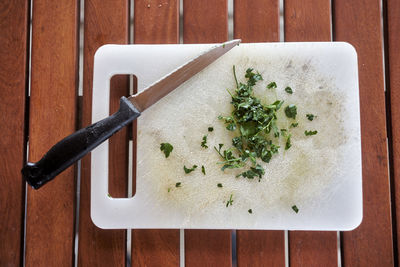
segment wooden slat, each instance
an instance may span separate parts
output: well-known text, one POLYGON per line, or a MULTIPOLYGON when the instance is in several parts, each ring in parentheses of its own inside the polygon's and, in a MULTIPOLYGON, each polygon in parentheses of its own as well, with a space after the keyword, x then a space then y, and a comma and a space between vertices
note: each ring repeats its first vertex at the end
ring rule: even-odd
POLYGON ((386 119, 383 74, 381 14, 380 1, 368 0, 353 1, 337 0, 334 3, 334 41, 346 41, 354 45, 358 53, 360 96, 362 147, 364 213, 362 223, 356 230, 342 233, 342 248, 343 262, 345 266, 393 266, 392 232, 391 221, 388 167, 386 129, 386 119))
MULTIPOLYGON (((85 0, 84 41, 84 64, 82 122, 83 127, 91 124, 92 93, 93 59, 94 54, 98 47, 106 43, 123 44, 129 43, 129 0, 110 1, 94 0, 85 0)), ((126 230, 104 230, 95 226, 90 217, 90 166, 91 162, 90 156, 86 156, 82 161, 79 230, 79 243, 78 262, 79 266, 124 266, 126 261, 126 230)), ((128 157, 128 130, 124 128, 109 140, 109 192, 112 197, 127 197, 128 157)), ((115 112, 119 106, 119 97, 129 95, 129 80, 127 76, 118 75, 113 77, 110 82, 110 113, 115 112)))
MULTIPOLYGON (((284 10, 285 41, 291 42, 300 41, 331 41, 331 5, 330 0, 309 0, 305 1, 285 0, 284 10)), ((289 234, 289 261, 291 266, 337 266, 338 262, 337 245, 337 232, 313 232, 291 231, 289 234)))
MULTIPOLYGON (((234 5, 234 30, 235 38, 240 38, 248 42, 275 42, 279 41, 279 0, 270 0, 266 1, 260 0, 249 1, 241 0, 235 0, 234 5)), ((237 256, 238 266, 284 266, 285 262, 284 235, 284 231, 247 231, 239 230, 237 233, 237 256)))
POLYGON ((285 41, 291 42, 298 41, 331 41, 331 7, 330 0, 308 0, 302 1, 290 0, 286 0, 284 7, 284 23, 285 41))
POLYGON ((136 0, 134 7, 134 42, 137 44, 149 44, 162 43, 173 44, 179 42, 179 0, 136 0))
POLYGON ((338 266, 337 236, 337 232, 324 232, 298 231, 289 231, 289 258, 290 266, 317 266, 338 266))
MULTIPOLYGON (((78 43, 78 1, 64 0, 60 1, 42 0, 35 0, 33 7, 32 36, 32 61, 31 84, 29 137, 29 161, 38 161, 50 147, 62 138, 76 130, 77 107, 78 43)), ((72 266, 73 260, 75 201, 75 182, 74 167, 70 167, 49 184, 37 191, 29 188, 27 194, 26 243, 26 266, 72 266)))
POLYGON ((183 39, 184 43, 210 43, 223 42, 228 39, 228 19, 227 0, 206 0, 202 1, 192 0, 185 0, 183 3, 183 39))
MULTIPOLYGON (((183 3, 183 39, 184 43, 206 43, 223 42, 228 39, 228 8, 226 0, 206 0, 208 1, 185 0, 183 3)), ((190 267, 197 266, 231 266, 232 258, 231 254, 232 250, 231 245, 231 231, 227 230, 185 230, 185 265, 190 267)))
POLYGON ((185 230, 185 265, 190 267, 195 266, 219 266, 221 267, 226 266, 228 267, 232 265, 232 260, 231 253, 232 249, 231 242, 231 231, 225 230, 185 230))
POLYGON ((25 114, 25 97, 27 90, 26 86, 27 74, 28 14, 29 6, 28 1, 21 0, 19 1, 4 1, 0 2, 0 54, 0 115, 0 122, 2 133, 0 144, 0 160, 1 164, 0 181, 3 185, 0 189, 0 212, 1 216, 0 225, 0 234, 1 238, 0 247, 0 266, 19 266, 22 262, 21 258, 22 248, 21 243, 23 236, 23 229, 24 191, 25 184, 22 179, 20 173, 25 156, 24 146, 25 114))
POLYGON ((242 230, 237 232, 237 262, 239 267, 244 266, 285 266, 284 233, 283 231, 272 231, 248 230, 246 231, 242 230))
MULTIPOLYGON (((134 8, 134 42, 138 44, 149 43, 147 44, 168 43, 179 43, 179 0, 167 0, 163 1, 159 0, 154 1, 140 0, 136 0, 134 8)), ((179 266, 179 230, 166 230, 154 229, 152 230, 132 230, 131 241, 132 239, 131 266, 179 266)), ((133 136, 137 135, 133 126, 133 136)), ((133 168, 133 176, 137 171, 133 168)), ((135 192, 135 184, 133 184, 133 192, 135 192)), ((135 138, 134 140, 134 148, 135 146, 135 138)))
POLYGON ((279 41, 279 1, 273 0, 259 0, 255 1, 241 0, 234 0, 234 38, 238 38, 242 39, 242 42, 266 42, 279 41))
POLYGON ((387 42, 388 54, 386 58, 388 61, 389 84, 390 92, 391 116, 392 157, 392 169, 393 173, 392 181, 394 181, 395 205, 397 228, 397 251, 395 251, 398 260, 400 257, 400 199, 400 72, 399 74, 400 66, 400 56, 399 52, 400 44, 400 1, 392 0, 388 0, 386 8, 387 16, 387 42))
POLYGON ((153 229, 151 230, 132 230, 132 266, 152 266, 156 267, 161 266, 170 266, 172 267, 179 266, 179 230, 167 230, 153 229))

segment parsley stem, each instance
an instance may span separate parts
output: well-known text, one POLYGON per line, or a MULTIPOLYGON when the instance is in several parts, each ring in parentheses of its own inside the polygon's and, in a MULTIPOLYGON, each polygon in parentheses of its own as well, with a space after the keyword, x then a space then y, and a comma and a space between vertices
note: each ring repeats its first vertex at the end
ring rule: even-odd
POLYGON ((239 86, 236 75, 235 65, 233 65, 233 71, 234 77, 236 84, 237 90, 239 87, 239 86))

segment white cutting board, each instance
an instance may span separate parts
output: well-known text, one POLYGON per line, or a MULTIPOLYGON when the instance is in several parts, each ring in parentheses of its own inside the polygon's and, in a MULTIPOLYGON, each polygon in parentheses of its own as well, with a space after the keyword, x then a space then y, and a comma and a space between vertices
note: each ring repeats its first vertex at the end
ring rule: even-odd
MULTIPOLYGON (((197 228, 220 229, 277 229, 300 230, 351 230, 358 226, 362 220, 361 151, 357 56, 355 49, 346 42, 328 43, 274 43, 240 44, 207 68, 150 108, 142 113, 138 120, 136 194, 133 198, 115 199, 108 196, 108 141, 92 151, 91 182, 91 216, 94 223, 101 228, 197 228), (251 66, 261 73, 264 79, 255 86, 255 94, 267 103, 272 103, 276 98, 285 100, 285 104, 297 104, 299 127, 292 129, 292 148, 286 151, 282 149, 265 167, 266 173, 259 183, 257 179, 234 178, 239 170, 227 170, 223 173, 216 162, 221 161, 212 147, 222 143, 229 147, 232 136, 217 116, 230 114, 230 98, 226 89, 234 90, 235 84, 232 72, 232 65, 236 65, 238 79, 244 82, 244 71, 251 66), (164 142, 170 142, 174 147, 170 157, 166 159, 159 146, 164 142), (190 174, 184 174, 183 165, 189 167, 195 164, 200 167, 190 174), (208 149, 201 148, 200 144, 204 134, 208 134, 208 149), (304 135, 304 130, 318 130, 318 134, 309 138, 304 135), (266 84, 274 80, 279 87, 275 90, 266 89, 266 84), (305 117, 305 113, 313 113, 318 117, 311 122, 305 117), (294 92, 291 96, 282 89, 289 85, 294 92), (230 195, 234 198, 233 206, 225 207, 230 195), (201 174, 200 165, 205 165, 206 175, 201 174), (297 214, 291 209, 294 204, 300 209, 297 214), (214 126, 214 132, 207 133, 208 126, 214 126), (182 187, 175 188, 176 182, 182 182, 182 187), (217 183, 223 183, 223 188, 217 187, 217 183)), ((94 64, 92 123, 109 115, 109 91, 110 78, 116 74, 133 74, 137 76, 139 91, 212 46, 211 44, 196 45, 105 45, 96 52, 94 64)), ((280 128, 288 128, 289 121, 282 119, 280 128)))

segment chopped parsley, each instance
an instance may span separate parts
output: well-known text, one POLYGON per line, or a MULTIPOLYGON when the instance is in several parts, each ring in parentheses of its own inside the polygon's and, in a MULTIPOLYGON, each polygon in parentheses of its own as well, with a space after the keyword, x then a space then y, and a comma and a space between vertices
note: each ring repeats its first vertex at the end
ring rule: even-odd
POLYGON ((309 121, 313 121, 313 120, 316 116, 312 114, 306 114, 306 116, 309 121))
POLYGON ((288 87, 285 88, 285 91, 289 94, 293 94, 292 88, 288 86, 288 87))
POLYGON ((268 89, 277 88, 277 86, 276 82, 272 82, 268 84, 267 87, 268 89))
POLYGON ((285 111, 285 113, 288 118, 292 118, 295 119, 297 114, 297 107, 293 104, 291 104, 287 106, 284 111, 285 111))
POLYGON ((185 166, 183 167, 186 174, 190 173, 196 169, 197 167, 197 165, 193 165, 192 169, 191 167, 190 169, 185 166))
POLYGON ((208 132, 211 132, 215 129, 213 127, 208 127, 208 132))
POLYGON ((204 135, 202 139, 203 141, 201 143, 201 147, 206 148, 208 148, 207 144, 206 146, 207 142, 207 135, 204 135))
POLYGON ((217 187, 222 188, 223 186, 220 182, 219 184, 218 182, 217 187))
POLYGON ((293 128, 294 128, 298 126, 298 122, 294 123, 293 123, 289 126, 293 128))
POLYGON ((164 152, 166 158, 168 158, 173 149, 173 146, 171 144, 167 143, 161 143, 160 148, 160 150, 164 152))
MULTIPOLYGON (((247 167, 250 168, 237 175, 249 179, 260 178, 266 173, 261 165, 257 163, 258 160, 267 163, 272 159, 273 155, 278 153, 280 147, 277 139, 281 137, 285 137, 287 150, 291 145, 290 134, 288 129, 279 129, 277 122, 279 109, 283 106, 284 100, 276 100, 269 104, 261 103, 260 99, 254 96, 253 89, 257 82, 263 80, 260 73, 249 67, 244 74, 246 82, 239 82, 236 75, 235 66, 233 66, 233 74, 236 84, 236 88, 234 92, 227 91, 231 97, 231 103, 233 107, 233 111, 228 115, 221 115, 217 117, 224 122, 227 130, 231 131, 236 134, 232 139, 232 146, 223 149, 224 144, 219 144, 219 148, 213 147, 223 160, 217 163, 222 165, 221 170, 247 167)), ((295 118, 297 113, 297 107, 293 104, 286 107, 285 112, 288 117, 295 118)), ((275 81, 268 84, 267 88, 277 88, 275 81)))
POLYGON ((227 202, 226 205, 227 208, 230 204, 232 207, 233 202, 233 198, 232 200, 233 195, 231 193, 230 198, 227 202))
POLYGON ((175 185, 176 188, 181 187, 181 182, 177 182, 175 185))
POLYGON ((205 168, 203 164, 201 167, 202 174, 203 173, 205 175, 206 175, 205 168))
POLYGON ((258 176, 260 180, 263 174, 264 176, 265 171, 264 170, 261 166, 262 165, 257 164, 256 167, 250 167, 250 170, 248 170, 236 176, 238 177, 243 175, 244 178, 253 179, 258 176))
POLYGON ((295 213, 298 213, 299 211, 298 207, 295 205, 293 205, 292 208, 295 213))
POLYGON ((252 214, 252 209, 250 209, 249 208, 248 213, 252 214))
POLYGON ((285 150, 288 150, 291 146, 291 135, 290 133, 287 137, 285 146, 285 150))
POLYGON ((307 131, 307 130, 304 132, 306 136, 310 136, 315 135, 319 132, 317 130, 311 131, 313 130, 307 131))

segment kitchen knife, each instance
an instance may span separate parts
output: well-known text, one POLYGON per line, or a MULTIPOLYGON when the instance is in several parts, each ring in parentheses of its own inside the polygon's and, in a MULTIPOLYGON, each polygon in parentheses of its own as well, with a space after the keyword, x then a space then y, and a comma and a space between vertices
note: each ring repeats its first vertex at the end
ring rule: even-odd
POLYGON ((151 85, 139 93, 127 97, 121 97, 119 110, 115 113, 108 117, 76 132, 66 137, 53 146, 39 161, 34 163, 28 162, 21 171, 24 178, 28 184, 37 189, 56 177, 60 173, 80 159, 114 134, 137 118, 142 112, 209 65, 221 56, 240 43, 240 40, 234 40, 222 44, 218 44, 197 57, 176 69, 151 85))

